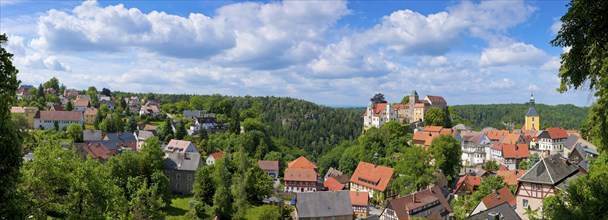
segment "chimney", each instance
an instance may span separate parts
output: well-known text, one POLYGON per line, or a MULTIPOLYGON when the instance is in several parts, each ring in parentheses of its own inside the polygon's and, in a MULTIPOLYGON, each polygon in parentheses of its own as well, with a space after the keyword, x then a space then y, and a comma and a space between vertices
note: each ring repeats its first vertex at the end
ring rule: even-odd
POLYGON ((378 165, 379 155, 376 151, 376 153, 374 153, 373 157, 374 163, 374 167, 375 169, 378 165))

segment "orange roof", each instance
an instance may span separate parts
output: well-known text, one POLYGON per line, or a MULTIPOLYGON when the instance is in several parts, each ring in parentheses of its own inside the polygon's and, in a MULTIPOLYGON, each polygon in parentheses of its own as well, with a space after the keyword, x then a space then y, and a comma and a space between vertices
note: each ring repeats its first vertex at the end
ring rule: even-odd
POLYGON ((568 138, 568 136, 567 131, 561 128, 547 128, 546 130, 551 138, 552 139, 557 139, 568 138))
POLYGON ((508 185, 517 185, 518 183, 518 179, 525 174, 526 170, 498 170, 496 173, 496 175, 501 176, 504 178, 503 182, 508 185))
POLYGON ((414 106, 414 108, 424 108, 425 107, 425 103, 416 103, 414 106))
POLYGON ((409 105, 405 104, 395 104, 394 106, 393 104, 393 108, 394 110, 409 109, 409 105))
POLYGON ((494 150, 501 151, 503 151, 503 149, 505 145, 506 144, 499 143, 495 143, 490 147, 494 150))
POLYGON ((499 205, 505 202, 508 202, 511 207, 515 206, 516 200, 515 196, 511 193, 508 187, 504 187, 490 194, 483 198, 482 198, 481 202, 485 205, 487 209, 490 209, 499 205))
MULTIPOLYGON (((373 112, 373 116, 378 116, 386 109, 386 105, 389 103, 375 103, 372 110, 373 112)), ((368 110, 364 111, 364 116, 367 116, 367 111, 368 110)))
POLYGON ((359 162, 359 163, 351 178, 350 182, 367 187, 381 192, 385 191, 388 185, 392 178, 394 172, 393 168, 382 166, 375 166, 374 164, 363 162, 359 162))
POLYGON ((499 166, 499 171, 504 170, 508 170, 508 168, 503 164, 501 164, 500 168, 499 166))
POLYGON ((159 129, 158 128, 158 126, 147 124, 146 124, 143 129, 143 130, 147 131, 151 131, 159 129))
POLYGON ((481 181, 481 177, 475 176, 470 175, 470 173, 467 173, 467 174, 459 179, 456 185, 456 189, 458 189, 463 185, 467 186, 471 192, 474 191, 475 187, 475 186, 479 186, 481 181))
POLYGON ((85 115, 93 115, 93 116, 97 115, 98 111, 98 109, 96 108, 86 108, 84 114, 85 115))
POLYGON ((73 106, 78 107, 84 107, 88 106, 89 102, 89 99, 76 99, 74 102, 73 106))
POLYGON ((316 182, 317 180, 317 173, 314 169, 308 168, 287 168, 285 171, 284 175, 284 180, 287 181, 303 181, 312 182, 312 181, 316 182))
POLYGON ((369 197, 368 192, 362 191, 351 191, 349 192, 350 194, 351 204, 354 206, 368 206, 369 204, 369 197))
POLYGON ((417 144, 428 146, 432 145, 431 144, 433 139, 439 135, 439 133, 424 132, 424 131, 422 132, 418 132, 414 133, 414 135, 412 139, 416 145, 417 144))
POLYGON ((444 127, 440 126, 425 126, 423 131, 428 132, 435 132, 439 133, 442 129, 444 127))
POLYGON ((426 98, 431 101, 432 104, 434 105, 441 104, 445 104, 447 103, 443 97, 441 96, 435 96, 427 95, 426 98))
POLYGON ((342 184, 334 178, 332 177, 328 178, 323 184, 329 191, 335 191, 342 190, 344 187, 344 185, 342 184))
POLYGON ((453 135, 454 137, 455 133, 454 131, 453 133, 453 130, 449 128, 442 128, 439 133, 443 135, 444 134, 453 135))
POLYGON ((295 160, 288 163, 288 168, 308 168, 317 169, 317 166, 313 163, 307 159, 303 156, 301 156, 295 160))
POLYGON ((511 144, 505 144, 503 148, 503 157, 506 158, 526 158, 530 157, 528 148, 526 144, 515 144, 517 145, 511 144))
POLYGON ((224 153, 220 151, 221 152, 217 152, 210 155, 212 157, 217 160, 218 159, 224 158, 223 157, 224 153))
POLYGON ((521 136, 521 133, 515 134, 515 133, 513 134, 506 134, 502 140, 501 143, 510 144, 517 144, 521 136))

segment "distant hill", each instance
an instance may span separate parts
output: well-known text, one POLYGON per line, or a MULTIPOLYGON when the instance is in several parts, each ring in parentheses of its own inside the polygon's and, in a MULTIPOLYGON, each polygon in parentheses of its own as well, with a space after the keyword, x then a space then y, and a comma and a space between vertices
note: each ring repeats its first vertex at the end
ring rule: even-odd
MULTIPOLYGON (((472 104, 470 105, 462 105, 450 106, 450 115, 453 121, 453 125, 460 123, 479 129, 486 127, 493 127, 499 129, 517 129, 522 127, 524 123, 524 117, 529 107, 529 104, 488 104, 486 105, 472 104)), ((562 127, 568 129, 579 129, 579 126, 587 115, 590 107, 580 107, 570 104, 554 105, 536 104, 536 109, 540 115, 541 129, 549 127, 562 127)))

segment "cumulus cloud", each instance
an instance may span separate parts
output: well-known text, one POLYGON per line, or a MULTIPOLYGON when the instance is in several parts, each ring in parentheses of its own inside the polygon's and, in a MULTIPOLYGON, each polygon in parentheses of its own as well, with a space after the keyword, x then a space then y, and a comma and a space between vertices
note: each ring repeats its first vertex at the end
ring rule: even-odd
POLYGON ((505 47, 495 48, 490 48, 484 49, 479 60, 479 65, 484 66, 514 65, 532 65, 542 63, 546 58, 546 53, 532 45, 519 42, 511 44, 505 47))
POLYGON ((557 35, 560 30, 563 23, 562 22, 558 20, 559 21, 555 21, 551 26, 550 29, 553 34, 557 35))
POLYGON ((546 70, 557 70, 560 68, 561 64, 561 59, 557 56, 553 56, 555 57, 552 57, 546 62, 542 65, 541 69, 546 70))

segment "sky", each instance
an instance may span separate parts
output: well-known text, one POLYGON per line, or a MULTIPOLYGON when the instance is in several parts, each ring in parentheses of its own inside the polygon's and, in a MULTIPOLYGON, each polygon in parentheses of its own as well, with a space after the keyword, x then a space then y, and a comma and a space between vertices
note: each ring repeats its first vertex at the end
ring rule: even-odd
POLYGON ((366 106, 373 94, 383 93, 389 102, 398 102, 415 89, 422 98, 426 95, 444 96, 449 105, 504 103, 525 103, 533 92, 537 103, 588 106, 594 101, 591 91, 585 90, 558 93, 560 56, 567 48, 552 47, 549 42, 555 37, 561 26, 560 18, 567 12, 567 1, 523 1, 513 0, 491 1, 342 1, 338 0, 318 1, 312 0, 290 1, 200 1, 192 0, 170 1, 66 1, 0 0, 0 32, 8 35, 9 41, 5 47, 14 55, 14 64, 20 71, 18 78, 25 84, 39 85, 54 76, 69 88, 85 89, 91 86, 129 92, 146 92, 180 94, 208 94, 294 97, 329 106, 366 106))

